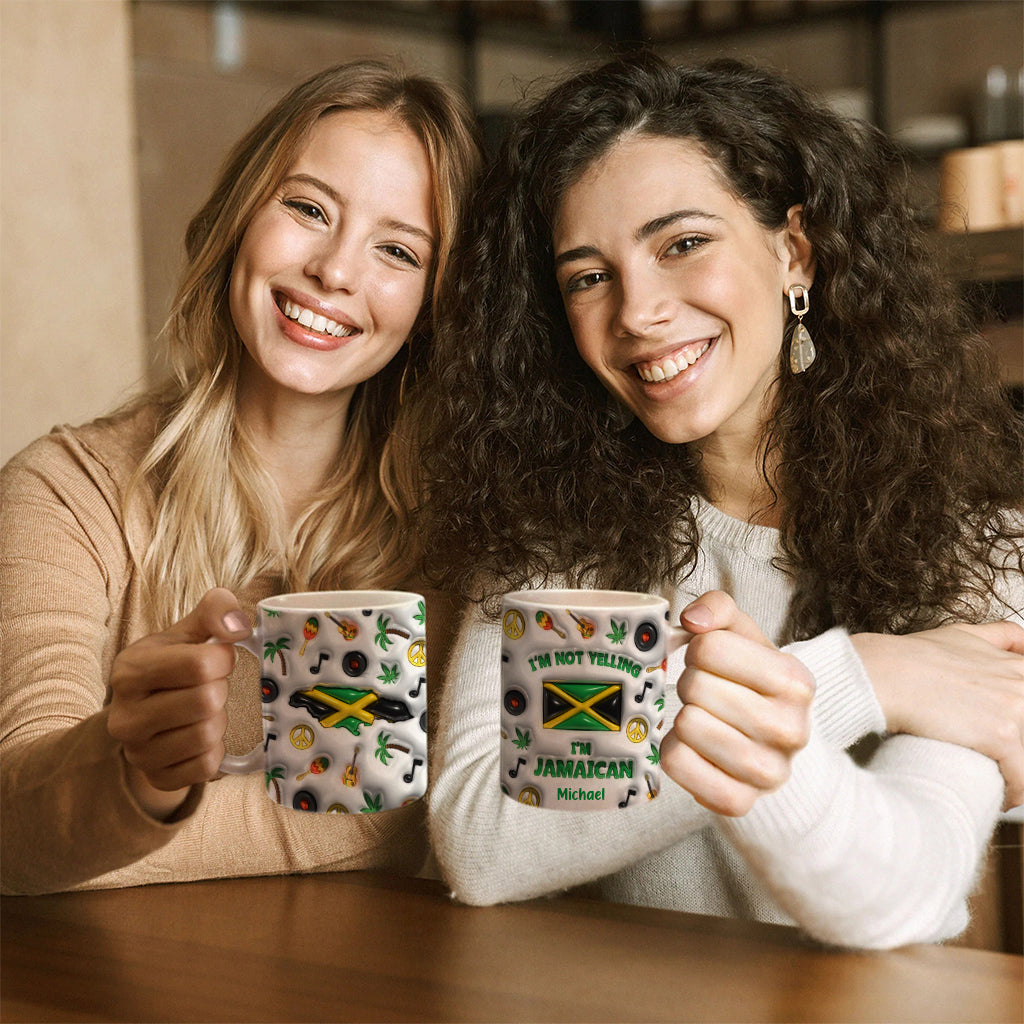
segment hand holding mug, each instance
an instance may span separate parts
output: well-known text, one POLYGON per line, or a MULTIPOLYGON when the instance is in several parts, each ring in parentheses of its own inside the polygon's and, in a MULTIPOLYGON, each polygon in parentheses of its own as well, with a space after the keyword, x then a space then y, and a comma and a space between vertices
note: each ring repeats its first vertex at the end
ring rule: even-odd
POLYGON ((684 705, 661 744, 661 769, 704 806, 717 813, 730 816, 745 815, 760 797, 780 787, 789 777, 792 758, 806 745, 810 735, 810 711, 815 688, 813 677, 798 659, 777 649, 726 593, 710 591, 690 604, 681 615, 681 623, 693 636, 687 645, 684 669, 677 686, 684 705))
POLYGON ((121 742, 132 790, 145 809, 156 817, 166 817, 182 803, 190 786, 213 779, 218 773, 224 750, 228 680, 237 656, 231 643, 251 634, 251 628, 232 592, 218 587, 207 592, 193 611, 165 631, 147 636, 121 651, 113 662, 110 681, 111 697, 107 722, 108 733, 121 742))

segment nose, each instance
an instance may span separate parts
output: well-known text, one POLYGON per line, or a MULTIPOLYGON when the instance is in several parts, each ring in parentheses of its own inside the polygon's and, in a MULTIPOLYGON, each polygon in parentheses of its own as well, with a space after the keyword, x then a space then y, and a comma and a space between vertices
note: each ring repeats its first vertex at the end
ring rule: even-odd
POLYGON ((310 254, 305 267, 305 273, 318 282, 327 291, 355 292, 359 280, 361 258, 356 246, 340 237, 328 236, 321 240, 310 254))
POLYGON ((621 337, 643 337, 655 331, 658 327, 669 323, 673 315, 673 302, 666 284, 653 269, 643 268, 621 273, 619 277, 619 302, 613 325, 615 335, 621 337))

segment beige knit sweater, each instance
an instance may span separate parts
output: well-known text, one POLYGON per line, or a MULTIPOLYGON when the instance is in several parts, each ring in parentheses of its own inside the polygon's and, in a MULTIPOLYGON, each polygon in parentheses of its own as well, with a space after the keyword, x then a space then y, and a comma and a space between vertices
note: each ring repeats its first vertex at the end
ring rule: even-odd
MULTIPOLYGON (((126 481, 155 433, 156 411, 148 408, 75 428, 58 428, 14 457, 0 472, 0 794, 2 801, 0 886, 5 894, 123 886, 214 877, 370 868, 415 874, 428 853, 422 802, 387 813, 345 816, 305 814, 277 805, 266 796, 263 775, 231 776, 194 788, 175 819, 164 824, 145 814, 127 789, 122 751, 106 730, 109 672, 119 650, 157 629, 144 604, 139 576, 128 551, 123 498, 126 481)), ((241 655, 229 684, 227 751, 244 753, 262 740, 255 659, 241 655)), ((428 639, 432 667, 440 664, 452 614, 451 602, 428 592, 428 639)), ((256 602, 271 592, 269 581, 236 596, 252 618, 256 602)), ((431 706, 438 697, 432 684, 443 676, 431 671, 431 706)))

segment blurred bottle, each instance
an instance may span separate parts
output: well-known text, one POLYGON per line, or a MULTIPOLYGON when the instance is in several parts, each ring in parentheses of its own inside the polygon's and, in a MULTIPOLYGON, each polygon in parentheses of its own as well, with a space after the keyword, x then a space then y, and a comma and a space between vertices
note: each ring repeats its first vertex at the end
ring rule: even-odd
POLYGON ((986 74, 983 91, 978 98, 975 120, 975 143, 981 145, 1021 137, 1020 125, 1021 113, 1021 74, 1016 75, 1011 87, 1010 77, 1002 66, 997 65, 989 68, 986 74))
POLYGON ((1009 138, 1017 140, 1024 139, 1024 66, 1018 70, 1014 89, 1011 93, 1010 102, 1010 131, 1009 138))

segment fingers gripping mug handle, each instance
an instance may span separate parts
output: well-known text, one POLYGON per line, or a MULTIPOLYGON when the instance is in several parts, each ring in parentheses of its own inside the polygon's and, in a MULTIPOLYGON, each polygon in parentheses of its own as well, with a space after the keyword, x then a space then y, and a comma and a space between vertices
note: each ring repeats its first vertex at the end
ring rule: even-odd
MULTIPOLYGON (((246 754, 240 755, 226 754, 220 765, 219 771, 228 774, 246 774, 261 769, 264 764, 264 752, 262 746, 258 745, 246 754)), ((234 646, 240 647, 259 659, 260 655, 256 634, 254 632, 250 637, 234 642, 234 646)))
POLYGON ((680 626, 669 626, 666 631, 665 646, 665 651, 667 674, 666 683, 674 686, 683 668, 683 654, 678 652, 682 652, 692 637, 692 633, 680 626))
POLYGON ((692 637, 692 633, 680 626, 670 626, 667 631, 666 642, 666 656, 678 650, 686 645, 692 637))

